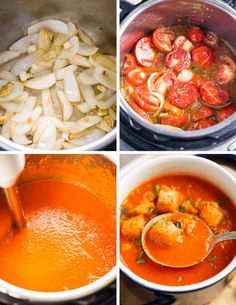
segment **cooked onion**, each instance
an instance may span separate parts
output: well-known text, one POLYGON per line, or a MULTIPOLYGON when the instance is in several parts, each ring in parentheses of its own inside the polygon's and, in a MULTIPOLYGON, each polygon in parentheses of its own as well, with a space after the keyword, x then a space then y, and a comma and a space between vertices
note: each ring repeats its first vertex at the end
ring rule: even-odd
POLYGON ((81 98, 79 89, 77 81, 73 71, 72 70, 68 70, 65 72, 64 81, 64 89, 67 97, 70 102, 79 102, 81 98))
POLYGON ((98 82, 105 86, 105 87, 109 88, 113 90, 116 90, 116 74, 112 71, 106 68, 102 67, 96 67, 95 69, 94 76, 98 82))
POLYGON ((36 77, 25 82, 24 81, 24 86, 31 89, 38 90, 46 89, 52 87, 56 82, 56 78, 54 73, 50 73, 39 77, 36 77))
POLYGON ((57 93, 59 100, 60 101, 63 113, 63 119, 64 121, 68 121, 71 117, 73 113, 73 107, 66 97, 64 93, 61 89, 57 89, 57 93))
POLYGON ((16 76, 18 76, 19 75, 21 71, 26 71, 26 73, 37 58, 39 56, 35 54, 30 54, 16 61, 11 70, 12 73, 16 76))
POLYGON ((26 53, 28 48, 30 45, 34 45, 38 43, 39 35, 40 34, 36 33, 24 37, 15 42, 9 49, 12 51, 15 51, 21 53, 26 53))
POLYGON ((20 54, 19 52, 11 51, 3 51, 5 52, 0 52, 0 65, 2 65, 18 57, 20 54))
POLYGON ((75 65, 70 65, 66 67, 58 70, 55 72, 56 76, 56 79, 59 80, 63 80, 65 77, 65 72, 69 70, 73 70, 71 71, 76 72, 77 70, 77 66, 75 65))
POLYGON ((77 121, 71 129, 71 133, 73 134, 77 134, 81 132, 86 129, 98 124, 102 119, 101 117, 97 116, 87 116, 77 121))
POLYGON ((95 85, 99 82, 95 79, 94 75, 95 69, 93 68, 89 69, 88 69, 80 73, 79 77, 80 81, 86 85, 95 85))
POLYGON ((90 56, 94 54, 98 51, 98 48, 94 46, 90 46, 82 42, 80 42, 78 51, 76 52, 79 54, 83 56, 90 56))
POLYGON ((67 24, 61 21, 57 20, 46 20, 42 21, 35 23, 29 27, 28 27, 27 31, 29 35, 34 33, 38 33, 41 29, 48 29, 53 32, 58 33, 67 34, 69 33, 67 24))
POLYGON ((23 86, 20 82, 16 81, 11 81, 5 86, 1 88, 0 89, 0 102, 5 102, 14 100, 18 97, 23 93, 23 86))
POLYGON ((91 109, 97 108, 96 107, 96 98, 92 87, 88 85, 86 85, 81 82, 79 82, 79 86, 81 91, 81 93, 85 101, 88 105, 90 108, 91 109))

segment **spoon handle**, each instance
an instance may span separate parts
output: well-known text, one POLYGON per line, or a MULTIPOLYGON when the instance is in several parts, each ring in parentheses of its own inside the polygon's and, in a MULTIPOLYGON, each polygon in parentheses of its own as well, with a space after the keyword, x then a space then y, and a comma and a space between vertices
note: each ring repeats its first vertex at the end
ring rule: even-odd
POLYGON ((231 240, 236 239, 236 231, 231 231, 233 232, 228 232, 220 234, 218 234, 214 237, 216 237, 216 239, 215 243, 218 243, 222 241, 231 240))

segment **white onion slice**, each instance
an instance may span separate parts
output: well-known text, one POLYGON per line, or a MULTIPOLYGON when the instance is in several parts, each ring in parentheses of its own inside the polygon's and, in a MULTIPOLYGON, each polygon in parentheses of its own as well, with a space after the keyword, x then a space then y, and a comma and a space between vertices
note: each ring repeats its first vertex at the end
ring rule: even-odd
POLYGON ((96 107, 96 99, 93 88, 91 86, 83 84, 82 82, 79 82, 79 86, 81 91, 82 97, 83 95, 84 100, 88 105, 90 108, 91 109, 97 108, 96 107))
POLYGON ((193 78, 193 74, 191 70, 185 69, 183 70, 178 74, 177 79, 181 82, 188 82, 193 78))
POLYGON ((0 102, 0 107, 4 108, 4 109, 9 111, 12 112, 18 113, 18 112, 22 111, 22 110, 24 106, 24 101, 20 102, 22 103, 8 102, 0 102))
POLYGON ((105 86, 106 87, 115 91, 116 91, 116 74, 112 71, 106 68, 102 67, 96 67, 95 69, 94 76, 98 82, 105 86))
POLYGON ((76 65, 89 68, 91 67, 91 65, 88 58, 84 56, 83 56, 76 54, 78 55, 75 55, 71 60, 70 58, 70 63, 74 65, 76 65))
POLYGON ((38 141, 37 149, 42 150, 54 150, 55 148, 56 139, 57 133, 56 128, 54 124, 50 123, 44 130, 41 135, 41 136, 38 141))
POLYGON ((13 87, 13 88, 9 94, 5 95, 3 91, 3 94, 0 93, 0 102, 5 102, 14 100, 18 97, 23 93, 23 90, 24 86, 19 82, 17 82, 13 81, 9 83, 5 86, 12 85, 13 87))
POLYGON ((25 102, 23 108, 19 113, 15 114, 12 118, 13 121, 19 123, 26 121, 32 114, 32 112, 36 103, 36 98, 32 96, 30 96, 25 102))
POLYGON ((79 80, 86 85, 95 85, 99 82, 95 79, 94 75, 95 69, 93 68, 89 69, 88 69, 84 71, 79 74, 79 80))
POLYGON ((116 94, 113 95, 106 100, 104 101, 96 100, 96 106, 97 106, 101 109, 107 109, 113 106, 114 104, 115 106, 116 100, 116 94))
POLYGON ((42 103, 43 111, 44 115, 49 116, 54 115, 54 110, 53 103, 51 95, 50 89, 45 89, 43 90, 42 91, 42 103))
POLYGON ((58 57, 55 62, 53 68, 53 70, 56 70, 61 69, 67 66, 69 62, 67 59, 62 59, 58 57))
POLYGON ((31 89, 38 90, 46 89, 52 87, 56 82, 56 78, 54 73, 50 73, 45 75, 31 79, 25 82, 24 81, 24 86, 31 89))
POLYGON ((8 85, 6 84, 10 82, 7 80, 0 79, 0 89, 5 86, 8 85))
POLYGON ((63 80, 65 77, 65 72, 69 70, 74 71, 72 72, 76 72, 78 68, 77 67, 76 65, 70 65, 66 67, 58 70, 55 72, 56 76, 56 79, 59 80, 63 80))
POLYGON ((17 130, 15 131, 19 134, 26 134, 30 132, 34 124, 40 117, 43 111, 41 106, 37 106, 33 111, 31 116, 25 121, 21 123, 18 123, 16 127, 17 130))
POLYGON ((105 55, 99 54, 96 57, 96 62, 97 60, 100 64, 100 65, 105 67, 113 71, 114 72, 116 72, 116 61, 115 57, 109 55, 105 55))
POLYGON ((72 45, 72 47, 71 48, 67 50, 63 49, 60 55, 60 58, 65 59, 69 59, 69 60, 73 58, 76 54, 78 51, 80 47, 80 43, 78 38, 77 36, 73 36, 69 41, 72 45))
POLYGON ((63 121, 68 121, 71 117, 73 113, 73 106, 71 104, 67 99, 63 91, 62 90, 57 88, 57 93, 59 100, 61 104, 63 115, 63 121))
POLYGON ((38 33, 42 28, 47 29, 48 29, 53 32, 58 33, 67 34, 69 33, 67 24, 61 21, 57 20, 45 20, 36 23, 28 27, 27 31, 29 35, 34 33, 38 33))
POLYGON ((69 101, 72 102, 78 102, 80 101, 81 97, 77 81, 73 71, 72 70, 68 70, 65 72, 64 81, 64 90, 69 101))
POLYGON ((78 31, 79 38, 83 41, 81 42, 83 42, 89 46, 95 46, 95 45, 94 41, 79 28, 78 31))
POLYGON ((11 51, 2 51, 4 52, 0 52, 0 65, 2 65, 18 57, 20 54, 19 52, 11 51))
POLYGON ((0 71, 0 79, 6 80, 9 81, 17 81, 17 77, 12 73, 8 71, 0 71))
POLYGON ((82 118, 76 122, 72 128, 71 127, 71 132, 72 134, 76 134, 81 132, 89 128, 98 124, 102 119, 101 117, 97 116, 87 116, 83 118, 82 118))
POLYGON ((88 104, 86 103, 82 103, 78 105, 77 106, 80 112, 85 113, 89 112, 90 110, 90 108, 88 104))
POLYGON ((10 130, 11 132, 11 137, 13 141, 14 142, 20 145, 28 145, 32 143, 32 141, 27 138, 24 134, 21 134, 17 133, 17 125, 19 125, 14 122, 11 122, 10 130))
POLYGON ((104 136, 105 134, 106 133, 101 130, 96 128, 88 134, 79 138, 74 139, 69 142, 69 143, 76 144, 74 145, 79 146, 86 145, 95 141, 104 136))
POLYGON ((34 45, 38 43, 39 38, 39 34, 37 33, 29 35, 28 35, 22 38, 17 41, 12 45, 11 45, 9 49, 12 51, 15 51, 21 53, 26 53, 28 48, 30 45, 34 45))
POLYGON ((68 22, 67 24, 68 28, 68 34, 60 34, 55 37, 54 41, 54 45, 57 46, 61 46, 73 36, 77 35, 77 31, 78 32, 76 27, 72 22, 68 22))
POLYGON ((37 59, 38 55, 34 54, 30 54, 16 61, 11 70, 11 71, 14 75, 18 76, 20 72, 25 71, 27 72, 36 59, 37 59))
POLYGON ((159 108, 162 109, 164 105, 165 100, 163 95, 159 93, 155 92, 151 92, 151 94, 159 99, 160 103, 159 108))
POLYGON ((10 119, 12 115, 12 112, 10 111, 6 111, 5 115, 8 117, 8 121, 4 124, 2 126, 1 132, 2 136, 6 138, 6 139, 10 139, 11 135, 11 123, 10 119))
POLYGON ((98 48, 94 46, 90 46, 82 42, 80 42, 78 51, 76 52, 80 55, 85 56, 90 56, 94 54, 98 51, 98 48))

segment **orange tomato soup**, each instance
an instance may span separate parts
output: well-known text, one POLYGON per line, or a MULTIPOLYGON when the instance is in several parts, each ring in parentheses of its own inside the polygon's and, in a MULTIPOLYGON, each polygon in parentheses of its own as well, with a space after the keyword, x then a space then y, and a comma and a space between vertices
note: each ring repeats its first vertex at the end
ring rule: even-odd
MULTIPOLYGON (((227 241, 217 244, 209 256, 198 264, 194 266, 185 268, 174 268, 162 266, 150 260, 144 252, 142 248, 140 238, 136 236, 132 238, 132 231, 135 227, 130 223, 130 219, 135 219, 136 225, 141 223, 141 216, 145 221, 143 225, 158 215, 165 212, 158 212, 158 198, 154 201, 155 209, 149 204, 149 213, 144 208, 144 204, 148 202, 142 199, 152 197, 154 188, 158 185, 158 189, 163 185, 170 188, 181 195, 181 203, 176 210, 176 216, 180 213, 186 213, 193 214, 199 217, 205 216, 202 209, 208 207, 209 203, 215 202, 215 205, 220 211, 222 218, 214 228, 210 228, 216 233, 220 233, 228 231, 236 230, 236 210, 233 204, 225 194, 209 183, 190 176, 178 175, 170 175, 152 179, 144 183, 132 191, 122 204, 121 209, 121 224, 120 245, 121 259, 124 264, 133 272, 144 279, 154 283, 172 286, 182 286, 197 283, 205 280, 215 275, 225 268, 234 257, 236 252, 236 245, 235 241, 227 241), (195 211, 188 212, 184 207, 184 202, 190 202, 195 211), (124 228, 125 221, 129 221, 129 228, 124 228), (140 207, 140 200, 142 203, 142 210, 140 207)), ((201 248, 197 249, 197 245, 187 246, 184 242, 178 245, 174 255, 171 248, 163 248, 160 253, 166 262, 175 259, 177 266, 182 256, 193 258, 197 253, 205 250, 201 248)), ((174 211, 164 211, 168 213, 174 211)), ((151 244, 152 252, 154 250, 151 244)), ((211 211, 210 216, 212 217, 211 211)))
POLYGON ((3 195, 0 200, 0 278, 14 285, 31 290, 45 292, 56 292, 69 290, 81 287, 98 279, 111 270, 116 263, 116 227, 114 214, 104 201, 99 198, 96 194, 82 185, 71 183, 64 181, 49 180, 23 184, 19 189, 27 221, 27 228, 18 233, 12 233, 11 228, 11 223, 8 210, 6 209, 3 195))

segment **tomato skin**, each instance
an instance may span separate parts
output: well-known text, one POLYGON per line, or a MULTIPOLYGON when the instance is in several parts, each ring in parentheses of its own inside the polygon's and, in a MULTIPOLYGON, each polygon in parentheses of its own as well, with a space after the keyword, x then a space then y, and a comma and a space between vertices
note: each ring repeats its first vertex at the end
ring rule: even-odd
POLYGON ((139 115, 143 118, 146 119, 148 119, 148 114, 143 110, 133 101, 129 101, 128 103, 131 108, 139 115))
POLYGON ((172 43, 174 42, 175 36, 174 34, 169 28, 165 27, 159 27, 154 31, 152 36, 152 40, 154 44, 157 49, 163 52, 170 52, 173 48, 172 43))
POLYGON ((215 55, 210 47, 206 46, 200 46, 193 49, 191 54, 193 63, 201 67, 207 68, 214 63, 215 59, 215 55))
POLYGON ((143 37, 136 43, 134 51, 135 58, 138 64, 145 67, 151 67, 154 61, 156 54, 156 50, 155 52, 154 46, 150 37, 143 37))
POLYGON ((200 89, 200 93, 202 97, 203 100, 210 105, 214 106, 218 106, 228 102, 229 97, 229 94, 227 90, 226 89, 221 87, 216 83, 212 81, 206 81, 201 85, 200 89))
POLYGON ((203 80, 199 75, 195 74, 193 77, 188 83, 193 85, 196 89, 199 89, 201 86, 203 82, 203 80))
POLYGON ((197 124, 197 129, 203 129, 216 125, 218 122, 216 120, 212 120, 210 119, 208 120, 203 120, 199 121, 198 126, 197 124))
POLYGON ((221 56, 219 61, 217 64, 218 69, 215 76, 218 82, 223 85, 226 84, 230 83, 235 78, 236 66, 235 62, 228 56, 224 55, 225 56, 221 56))
POLYGON ((172 70, 168 69, 166 70, 161 71, 163 72, 154 72, 154 73, 150 75, 148 82, 148 87, 150 91, 155 91, 163 95, 165 95, 167 91, 169 91, 174 84, 176 80, 176 76, 172 70))
POLYGON ((188 69, 191 63, 191 57, 189 52, 183 49, 179 48, 178 48, 169 53, 166 57, 166 66, 178 72, 179 72, 185 69, 188 69))
POLYGON ((122 75, 127 75, 129 71, 136 67, 136 62, 134 56, 130 54, 127 54, 125 59, 122 71, 122 75))
POLYGON ((190 114, 185 114, 179 117, 178 116, 166 115, 161 116, 161 123, 165 125, 169 125, 175 127, 181 128, 187 125, 189 121, 190 116, 188 115, 190 114))
POLYGON ((223 121, 229 117, 235 112, 236 112, 236 105, 231 105, 227 106, 218 111, 218 119, 219 121, 223 121))
POLYGON ((186 35, 188 39, 192 42, 196 44, 201 43, 203 43, 205 39, 205 34, 199 27, 195 26, 192 27, 188 30, 187 35, 186 35))
POLYGON ((173 87, 172 88, 170 91, 169 96, 169 102, 175 106, 181 108, 185 108, 196 101, 198 97, 198 92, 194 86, 188 83, 179 83, 173 87))
POLYGON ((135 97, 134 101, 140 108, 146 112, 150 113, 155 112, 159 109, 159 104, 156 104, 152 102, 149 98, 147 94, 136 94, 135 97))
POLYGON ((179 36, 179 38, 178 36, 174 42, 173 47, 175 49, 180 48, 184 49, 189 52, 193 49, 193 45, 188 39, 187 40, 185 36, 179 36))
POLYGON ((125 78, 127 82, 128 83, 133 86, 136 87, 141 86, 145 84, 149 76, 149 74, 144 68, 138 67, 129 71, 125 78))
POLYGON ((193 121, 197 121, 209 118, 216 114, 216 111, 213 109, 207 106, 203 105, 202 105, 198 111, 192 115, 192 119, 193 121))

